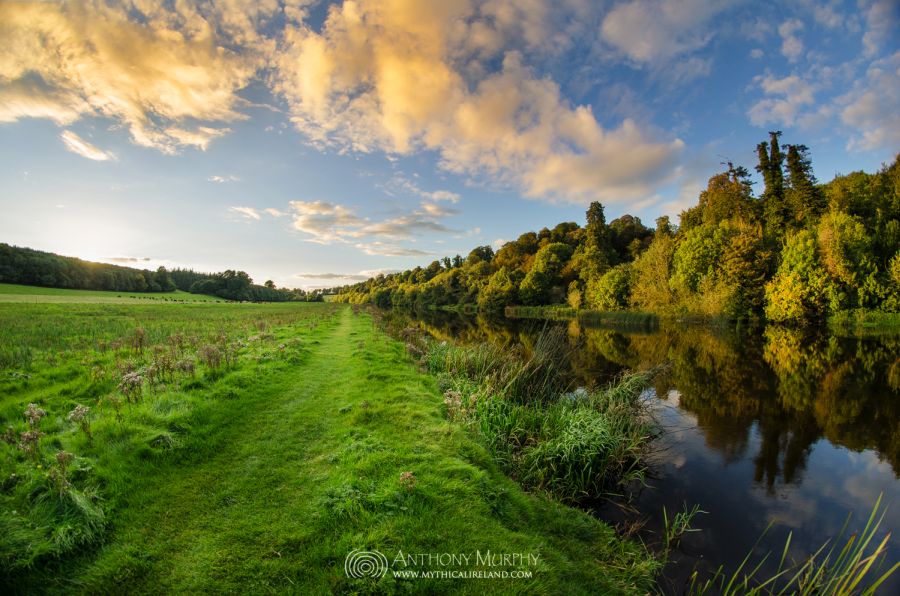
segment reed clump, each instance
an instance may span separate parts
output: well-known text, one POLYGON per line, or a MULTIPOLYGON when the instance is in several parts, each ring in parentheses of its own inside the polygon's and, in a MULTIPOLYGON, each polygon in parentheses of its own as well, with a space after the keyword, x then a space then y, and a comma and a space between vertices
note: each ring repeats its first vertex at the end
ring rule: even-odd
POLYGON ((506 346, 484 343, 468 346, 436 341, 410 328, 401 333, 412 354, 418 356, 428 371, 437 376, 443 392, 448 418, 471 425, 478 431, 494 457, 512 477, 527 488, 547 493, 568 503, 619 492, 630 483, 643 480, 647 450, 656 430, 646 411, 644 393, 655 375, 653 370, 624 375, 605 388, 590 390, 579 388, 573 392, 565 373, 571 350, 564 329, 553 327, 545 330, 530 347, 506 346))

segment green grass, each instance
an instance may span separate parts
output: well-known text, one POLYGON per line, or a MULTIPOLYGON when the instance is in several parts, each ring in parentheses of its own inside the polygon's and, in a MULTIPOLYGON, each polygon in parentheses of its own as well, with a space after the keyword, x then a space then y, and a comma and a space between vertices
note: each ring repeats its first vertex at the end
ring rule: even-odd
POLYGON ((655 434, 654 426, 645 414, 641 396, 654 376, 654 371, 645 371, 624 376, 605 389, 587 391, 583 387, 572 392, 564 373, 570 348, 563 328, 554 327, 543 332, 529 349, 482 343, 471 347, 436 341, 407 330, 403 332, 410 352, 419 356, 426 368, 438 378, 450 417, 472 427, 504 470, 529 490, 543 492, 561 501, 576 503, 584 499, 619 493, 634 481, 642 481, 645 473, 644 457, 655 434))
POLYGON ((204 295, 187 293, 179 290, 172 292, 124 292, 50 288, 0 283, 0 302, 62 303, 124 303, 129 304, 137 301, 148 302, 222 302, 220 298, 204 295))
POLYGON ((0 341, 4 347, 30 351, 30 358, 0 367, 0 422, 20 433, 28 428, 23 412, 32 401, 48 413, 36 424, 42 433, 40 459, 0 442, 0 556, 4 562, 0 582, 12 592, 143 593, 175 592, 410 593, 647 593, 658 564, 641 548, 616 538, 611 529, 585 513, 522 490, 500 470, 487 450, 461 425, 448 422, 435 380, 418 371, 401 344, 375 328, 369 316, 337 305, 187 305, 125 306, 0 304, 0 341), (344 572, 344 558, 352 549, 378 549, 392 562, 398 553, 528 553, 538 556, 537 564, 518 567, 534 574, 530 579, 381 579, 349 579, 344 572), (192 373, 176 371, 151 382, 151 372, 175 352, 196 364, 192 373), (118 388, 124 370, 135 367, 145 376, 138 398, 128 401, 118 388), (209 346, 234 355, 230 365, 209 366, 200 357, 209 346), (89 406, 90 435, 67 415, 79 404, 89 406), (58 450, 75 454, 62 477, 56 458, 58 450))

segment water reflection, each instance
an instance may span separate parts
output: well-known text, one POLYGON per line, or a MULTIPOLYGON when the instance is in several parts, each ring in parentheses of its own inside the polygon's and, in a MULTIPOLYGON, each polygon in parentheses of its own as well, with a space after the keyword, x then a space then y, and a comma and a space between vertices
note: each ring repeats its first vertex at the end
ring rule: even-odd
MULTIPOLYGON (((900 528, 900 337, 844 338, 819 332, 770 327, 762 331, 663 324, 658 330, 629 332, 586 326, 578 322, 546 323, 430 315, 416 322, 437 337, 467 342, 488 341, 531 345, 544 324, 565 324, 572 342, 571 371, 573 384, 589 386, 605 383, 626 368, 637 369, 669 363, 668 371, 656 379, 654 413, 666 431, 655 457, 653 487, 637 495, 637 507, 647 515, 649 531, 659 530, 661 508, 680 509, 682 503, 699 503, 709 514, 696 521, 703 531, 689 536, 671 574, 672 590, 677 591, 694 568, 713 569, 719 565, 736 566, 770 522, 776 523, 758 548, 780 550, 788 530, 792 529, 795 556, 814 550, 839 531, 848 512, 855 511, 854 524, 861 526, 880 492, 893 505, 884 521, 887 531, 900 528)), ((892 562, 900 558, 900 533, 894 531, 889 553, 892 562)), ((885 588, 887 594, 900 589, 900 577, 895 576, 885 588)), ((615 519, 616 511, 603 511, 601 515, 615 519)))

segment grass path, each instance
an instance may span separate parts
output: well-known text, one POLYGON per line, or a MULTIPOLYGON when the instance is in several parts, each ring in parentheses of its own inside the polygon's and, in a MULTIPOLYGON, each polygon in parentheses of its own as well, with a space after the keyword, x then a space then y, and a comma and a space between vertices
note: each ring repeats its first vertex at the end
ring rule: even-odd
POLYGON ((169 457, 146 460, 130 476, 114 515, 107 545, 42 572, 42 588, 81 592, 304 593, 610 593, 647 592, 654 565, 637 549, 616 539, 609 529, 583 513, 522 492, 498 471, 468 432, 444 420, 442 402, 432 380, 415 369, 401 345, 374 329, 370 319, 345 309, 305 340, 309 351, 304 362, 284 370, 240 375, 227 408, 216 402, 197 410, 186 442, 169 457), (393 561, 398 553, 460 553, 473 555, 470 567, 427 565, 410 570, 531 571, 533 579, 398 579, 389 573, 379 581, 350 579, 344 573, 344 556, 353 549, 377 549, 393 561), (490 568, 475 566, 474 552, 535 554, 538 564, 490 568), (401 473, 413 472, 414 487, 403 486, 401 473))

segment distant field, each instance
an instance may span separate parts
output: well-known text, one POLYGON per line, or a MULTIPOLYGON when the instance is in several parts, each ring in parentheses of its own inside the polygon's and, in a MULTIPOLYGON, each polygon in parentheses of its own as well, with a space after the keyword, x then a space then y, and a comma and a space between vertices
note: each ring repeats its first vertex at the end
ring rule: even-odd
POLYGON ((124 303, 176 301, 181 302, 223 302, 220 298, 198 294, 193 294, 181 291, 169 292, 127 292, 103 291, 51 288, 0 283, 0 302, 59 303, 124 303))

